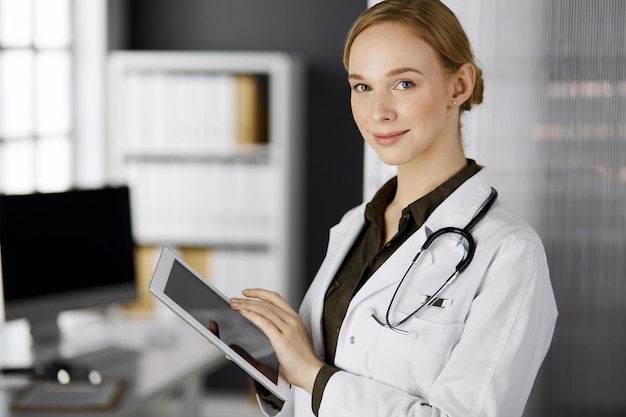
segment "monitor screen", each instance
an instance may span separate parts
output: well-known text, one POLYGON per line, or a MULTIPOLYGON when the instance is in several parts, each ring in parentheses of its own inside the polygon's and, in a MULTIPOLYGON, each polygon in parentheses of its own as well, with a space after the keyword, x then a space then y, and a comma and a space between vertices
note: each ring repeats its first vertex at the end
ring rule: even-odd
POLYGON ((57 316, 60 312, 72 309, 102 307, 136 298, 134 257, 129 190, 126 186, 55 193, 44 193, 24 195, 0 195, 0 241, 1 271, 6 320, 26 318, 29 322, 34 337, 58 337, 57 316))

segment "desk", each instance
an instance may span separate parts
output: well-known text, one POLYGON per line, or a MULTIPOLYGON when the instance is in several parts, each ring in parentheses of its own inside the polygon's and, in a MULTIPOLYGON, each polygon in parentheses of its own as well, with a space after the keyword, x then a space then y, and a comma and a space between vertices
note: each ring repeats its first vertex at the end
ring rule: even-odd
MULTIPOLYGON (((60 351, 72 356, 80 351, 106 344, 132 349, 138 352, 137 358, 125 363, 100 370, 104 378, 124 378, 127 384, 118 406, 114 412, 82 413, 71 413, 72 417, 93 416, 108 417, 141 416, 143 408, 161 396, 167 396, 174 392, 181 396, 183 410, 179 415, 189 417, 200 415, 198 410, 202 378, 208 372, 224 363, 224 356, 216 348, 212 347, 195 331, 175 318, 159 319, 146 319, 122 317, 97 321, 74 328, 63 341, 60 351)), ((0 417, 33 417, 37 415, 51 417, 67 417, 67 413, 47 413, 43 414, 21 413, 11 413, 9 409, 12 397, 27 385, 28 380, 14 377, 0 377, 0 417)), ((24 349, 28 352, 27 338, 5 335, 0 335, 0 363, 4 365, 15 360, 24 349), (15 346, 20 343, 24 344, 22 348, 15 346)))

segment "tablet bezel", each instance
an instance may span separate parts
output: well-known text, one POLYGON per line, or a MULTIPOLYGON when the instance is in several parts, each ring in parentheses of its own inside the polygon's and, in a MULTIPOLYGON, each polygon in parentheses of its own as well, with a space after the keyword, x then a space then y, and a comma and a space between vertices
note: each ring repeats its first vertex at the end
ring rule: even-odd
MULTIPOLYGON (((174 261, 177 261, 229 305, 229 299, 222 293, 187 264, 175 251, 168 247, 163 247, 154 271, 149 287, 152 294, 160 301, 220 350, 254 379, 282 400, 286 400, 290 389, 290 385, 279 370, 276 384, 269 379, 252 364, 237 352, 231 348, 166 294, 165 290, 174 261)), ((238 314, 233 309, 233 314, 238 314)))

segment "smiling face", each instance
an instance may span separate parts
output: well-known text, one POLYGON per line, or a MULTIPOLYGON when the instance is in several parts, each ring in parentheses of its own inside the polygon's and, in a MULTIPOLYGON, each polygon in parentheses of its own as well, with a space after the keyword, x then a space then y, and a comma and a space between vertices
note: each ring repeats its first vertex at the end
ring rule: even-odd
POLYGON ((462 149, 460 142, 458 107, 455 101, 455 76, 444 71, 434 50, 403 23, 385 22, 368 27, 359 34, 352 45, 349 56, 349 81, 351 88, 351 104, 354 119, 363 137, 373 148, 384 163, 391 165, 423 164, 440 163, 448 157, 457 159, 462 149))

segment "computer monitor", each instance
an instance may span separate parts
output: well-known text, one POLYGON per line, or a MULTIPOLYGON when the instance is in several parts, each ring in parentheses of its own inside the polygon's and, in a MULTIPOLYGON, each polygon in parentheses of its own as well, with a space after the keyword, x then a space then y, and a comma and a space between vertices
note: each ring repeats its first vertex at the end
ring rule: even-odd
POLYGON ((105 307, 112 304, 136 299, 137 293, 135 280, 134 247, 131 223, 130 193, 127 186, 53 193, 41 193, 25 195, 0 195, 0 240, 1 276, 6 320, 25 318, 29 322, 34 345, 58 345, 60 336, 57 318, 60 312, 75 309, 105 307))

